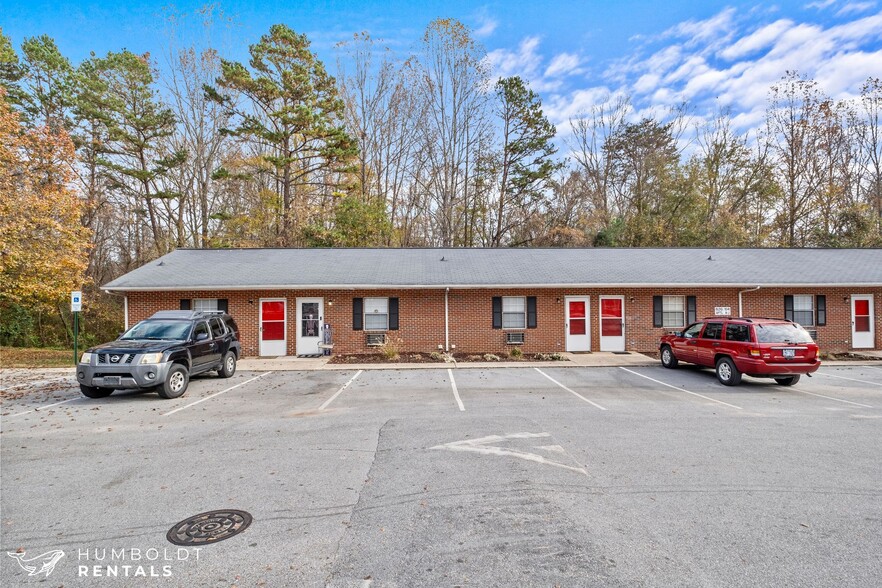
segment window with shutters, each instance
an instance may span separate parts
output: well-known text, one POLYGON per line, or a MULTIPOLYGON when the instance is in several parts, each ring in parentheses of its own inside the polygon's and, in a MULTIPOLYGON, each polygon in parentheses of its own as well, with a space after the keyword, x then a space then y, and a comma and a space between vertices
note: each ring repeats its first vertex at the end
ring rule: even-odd
POLYGON ((502 329, 522 329, 526 328, 526 297, 502 297, 502 329))
POLYGON ((793 295, 793 321, 803 326, 814 326, 814 295, 793 295))
POLYGON ((192 310, 197 311, 215 311, 219 310, 218 305, 218 299, 193 299, 192 304, 192 310))
POLYGON ((373 331, 384 331, 389 329, 389 298, 364 298, 364 330, 373 331))
POLYGON ((686 302, 684 296, 662 296, 662 302, 663 318, 662 327, 669 328, 680 328, 686 326, 685 310, 686 312, 686 302))

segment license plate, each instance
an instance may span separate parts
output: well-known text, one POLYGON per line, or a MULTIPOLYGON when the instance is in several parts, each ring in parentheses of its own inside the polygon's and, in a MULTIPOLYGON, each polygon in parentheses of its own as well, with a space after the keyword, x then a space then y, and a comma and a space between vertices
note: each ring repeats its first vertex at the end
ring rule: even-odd
POLYGON ((783 352, 783 357, 788 359, 796 357, 795 356, 795 350, 793 349, 784 349, 783 352))
POLYGON ((103 383, 106 385, 119 385, 121 382, 121 377, 119 376, 105 376, 103 379, 103 383))

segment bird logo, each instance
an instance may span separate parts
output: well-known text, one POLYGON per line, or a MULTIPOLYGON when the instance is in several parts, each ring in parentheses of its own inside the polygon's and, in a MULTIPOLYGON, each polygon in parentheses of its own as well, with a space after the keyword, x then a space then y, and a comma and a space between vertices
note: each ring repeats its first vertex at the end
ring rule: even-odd
POLYGON ((19 566, 31 576, 38 575, 44 573, 47 578, 53 571, 56 565, 65 555, 64 551, 60 550, 52 550, 45 553, 30 558, 26 558, 26 552, 7 552, 7 555, 17 560, 19 566))

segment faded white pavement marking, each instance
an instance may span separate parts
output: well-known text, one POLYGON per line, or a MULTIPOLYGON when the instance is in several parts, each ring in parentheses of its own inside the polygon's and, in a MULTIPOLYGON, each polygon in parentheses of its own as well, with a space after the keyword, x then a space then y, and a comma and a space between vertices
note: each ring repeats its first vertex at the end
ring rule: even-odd
POLYGON ((819 397, 840 402, 854 405, 867 408, 873 408, 872 406, 868 405, 845 400, 824 395, 810 392, 803 390, 791 388, 792 391, 819 397))
POLYGON ((452 388, 453 394, 458 405, 460 411, 465 411, 464 406, 458 392, 457 386, 453 374, 452 369, 447 369, 450 380, 452 388))
POLYGON ((65 375, 52 378, 24 382, 7 386, 0 386, 0 392, 6 392, 19 389, 20 388, 26 388, 30 386, 34 386, 39 387, 44 385, 66 380, 70 380, 72 384, 75 383, 74 377, 70 375, 65 375))
POLYGON ((873 385, 878 386, 882 386, 882 383, 869 381, 858 379, 850 378, 824 373, 818 371, 813 375, 820 375, 825 377, 829 377, 839 379, 851 381, 873 385))
POLYGON ((661 385, 671 388, 680 392, 684 392, 713 402, 734 408, 739 410, 743 410, 742 407, 737 406, 718 400, 696 393, 684 389, 676 386, 671 385, 623 367, 619 368, 630 373, 649 380, 661 385))
POLYGON ((607 409, 592 401, 569 388, 565 386, 538 368, 533 368, 538 372, 558 386, 574 395, 584 401, 601 410, 607 410, 607 409))
POLYGON ((319 411, 324 410, 345 390, 364 370, 360 370, 348 381, 332 396, 324 403, 320 406, 319 411))
POLYGON ((45 410, 45 409, 63 404, 76 400, 80 400, 85 397, 76 397, 58 402, 43 406, 38 407, 19 413, 5 417, 6 418, 11 418, 31 413, 31 412, 45 410))
POLYGON ((477 453, 483 455, 508 456, 581 473, 587 475, 587 471, 583 468, 579 468, 550 460, 540 455, 515 449, 499 447, 494 445, 512 439, 522 439, 545 438, 552 436, 548 432, 538 433, 523 432, 505 435, 492 435, 480 438, 452 442, 435 446, 430 449, 439 449, 452 451, 477 453))
POLYGON ((269 371, 248 380, 216 393, 210 395, 198 400, 160 415, 163 416, 168 416, 175 413, 196 405, 200 403, 225 393, 261 378, 272 373, 272 371, 269 371))

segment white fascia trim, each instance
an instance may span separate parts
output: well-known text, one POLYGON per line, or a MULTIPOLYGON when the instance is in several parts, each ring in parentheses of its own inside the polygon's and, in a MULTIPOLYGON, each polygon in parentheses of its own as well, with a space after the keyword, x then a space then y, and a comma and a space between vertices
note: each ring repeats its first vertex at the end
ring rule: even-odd
POLYGON ((364 284, 316 285, 305 284, 289 285, 259 285, 237 286, 211 285, 195 285, 166 287, 123 287, 101 288, 106 292, 169 291, 239 291, 262 290, 438 290, 447 288, 454 289, 556 289, 581 288, 740 288, 760 286, 764 288, 811 288, 882 287, 882 283, 849 282, 843 283, 753 283, 614 283, 610 284, 596 283, 534 284, 475 284, 453 285, 428 285, 364 284))

